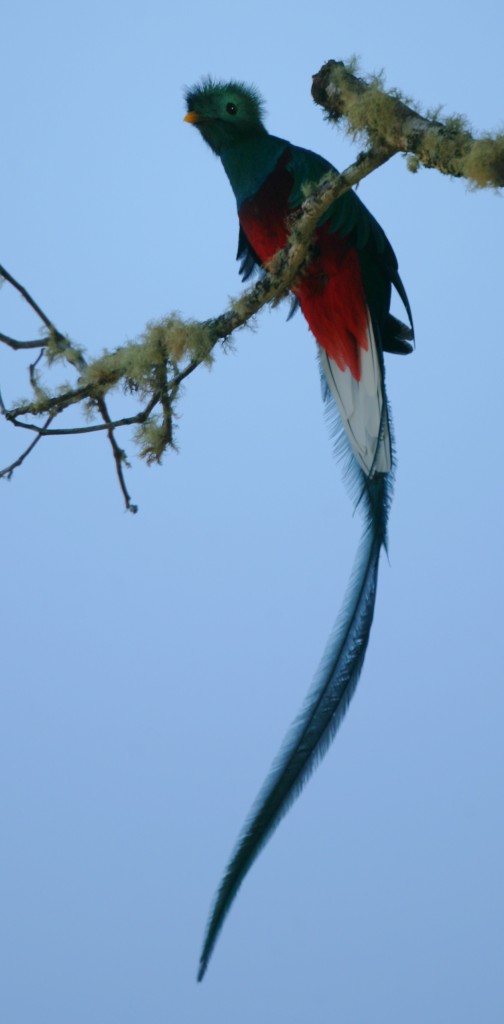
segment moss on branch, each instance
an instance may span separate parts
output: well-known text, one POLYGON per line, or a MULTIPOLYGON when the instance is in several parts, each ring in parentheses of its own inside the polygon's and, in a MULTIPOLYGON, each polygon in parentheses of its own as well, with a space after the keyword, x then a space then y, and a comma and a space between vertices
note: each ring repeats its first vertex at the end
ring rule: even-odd
POLYGON ((504 133, 475 138, 466 120, 458 115, 441 121, 436 117, 424 116, 396 90, 385 91, 382 78, 376 75, 367 81, 355 75, 343 62, 331 60, 327 62, 313 78, 312 93, 314 100, 325 109, 330 120, 337 122, 345 118, 350 133, 355 137, 364 135, 372 145, 382 144, 410 156, 408 167, 414 171, 421 165, 455 177, 464 177, 475 187, 504 187, 504 133))
POLYGON ((42 325, 44 336, 38 341, 20 341, 0 332, 0 341, 14 351, 38 349, 38 356, 27 368, 32 396, 7 408, 0 395, 0 411, 11 425, 29 432, 32 439, 23 453, 0 473, 6 479, 22 464, 42 437, 65 434, 105 431, 110 443, 126 508, 135 512, 125 485, 126 454, 117 444, 114 432, 121 427, 134 427, 139 453, 148 463, 160 462, 167 449, 175 447, 173 424, 182 383, 201 365, 211 366, 215 345, 228 343, 230 336, 268 303, 277 303, 286 295, 307 259, 314 229, 335 199, 398 152, 406 154, 411 171, 425 165, 455 177, 464 177, 474 187, 501 187, 504 183, 504 135, 474 137, 463 117, 453 117, 440 121, 439 111, 430 116, 421 114, 408 99, 394 90, 386 91, 380 75, 366 80, 356 75, 356 65, 329 60, 313 78, 312 95, 333 122, 344 120, 351 135, 366 138, 366 149, 343 174, 330 173, 306 194, 301 209, 292 217, 287 245, 273 257, 260 279, 221 315, 203 322, 182 319, 176 312, 148 324, 140 337, 88 361, 83 349, 59 331, 24 287, 1 265, 0 276, 25 299, 42 325), (105 404, 111 392, 118 389, 136 398, 141 406, 133 415, 112 419, 105 404), (78 375, 76 384, 49 385, 42 379, 41 360, 50 370, 62 362, 78 375), (82 425, 66 427, 54 426, 54 420, 71 407, 80 408, 88 420, 82 425), (100 422, 88 422, 98 414, 100 422))

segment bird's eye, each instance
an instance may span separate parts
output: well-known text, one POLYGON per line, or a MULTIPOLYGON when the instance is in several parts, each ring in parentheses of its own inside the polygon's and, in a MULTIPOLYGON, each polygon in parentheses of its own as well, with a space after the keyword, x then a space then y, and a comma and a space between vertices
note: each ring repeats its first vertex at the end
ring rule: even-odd
POLYGON ((237 112, 237 108, 235 104, 231 102, 229 102, 226 106, 226 112, 231 115, 235 115, 237 112))

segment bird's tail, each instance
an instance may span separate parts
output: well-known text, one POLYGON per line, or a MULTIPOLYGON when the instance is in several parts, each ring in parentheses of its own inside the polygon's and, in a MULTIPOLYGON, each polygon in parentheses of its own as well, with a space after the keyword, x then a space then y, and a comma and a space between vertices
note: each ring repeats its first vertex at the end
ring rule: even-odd
POLYGON ((365 657, 374 611, 380 553, 382 546, 386 547, 388 515, 392 488, 392 473, 377 473, 369 479, 353 461, 353 484, 358 486, 358 503, 364 518, 364 532, 344 603, 305 704, 290 730, 268 777, 250 813, 217 893, 207 928, 199 966, 198 981, 203 978, 218 935, 238 889, 256 857, 305 784, 312 772, 327 750, 342 720, 356 687, 365 657))

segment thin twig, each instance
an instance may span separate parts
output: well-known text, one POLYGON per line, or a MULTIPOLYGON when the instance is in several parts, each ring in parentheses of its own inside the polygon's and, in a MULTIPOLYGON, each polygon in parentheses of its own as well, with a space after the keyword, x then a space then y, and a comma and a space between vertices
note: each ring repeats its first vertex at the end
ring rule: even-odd
MULTIPOLYGON (((25 460, 30 454, 41 439, 43 435, 43 431, 39 430, 38 434, 24 452, 11 464, 0 471, 0 478, 10 479, 15 469, 22 465, 25 460)), ((53 415, 48 417, 44 426, 47 427, 50 422, 54 419, 53 415)))
POLYGON ((4 343, 14 350, 29 349, 45 347, 48 342, 44 339, 40 339, 36 341, 18 341, 0 332, 0 341, 4 343))
POLYGON ((111 445, 114 458, 119 485, 124 498, 126 510, 136 514, 138 511, 138 506, 132 503, 130 495, 126 487, 123 471, 123 465, 129 467, 125 451, 119 447, 113 432, 114 426, 110 418, 107 407, 103 399, 98 399, 97 405, 103 419, 108 426, 107 434, 111 445))
POLYGON ((32 309, 42 321, 49 331, 55 332, 58 336, 62 337, 46 315, 27 290, 0 264, 0 277, 3 277, 25 300, 32 309))
MULTIPOLYGON (((126 509, 135 513, 139 510, 137 505, 132 504, 130 496, 125 484, 123 469, 123 465, 128 465, 125 452, 120 448, 113 433, 114 425, 111 419, 104 398, 96 399, 96 404, 104 421, 104 425, 111 446, 119 483, 124 498, 126 509)), ((25 300, 55 339, 65 341, 64 337, 58 330, 24 286, 19 283, 4 267, 0 265, 0 276, 12 286, 25 300)), ((7 468, 5 472, 0 474, 11 476, 15 468, 23 462, 27 455, 31 452, 42 436, 46 436, 50 432, 44 428, 53 420, 56 413, 51 413, 43 429, 37 428, 38 437, 12 466, 7 468)), ((0 333, 0 340, 13 349, 39 348, 43 350, 47 345, 47 339, 43 339, 39 342, 20 342, 0 333)), ((42 354, 42 350, 33 364, 29 367, 30 379, 33 387, 35 383, 34 372, 42 354)), ((88 364, 80 354, 76 363, 82 371, 88 364)), ((17 426, 22 425, 7 417, 17 426)))
MULTIPOLYGON (((42 436, 58 436, 84 434, 114 430, 121 427, 138 425, 144 423, 159 401, 159 396, 155 395, 141 412, 132 416, 113 421, 77 427, 47 429, 36 424, 21 421, 9 411, 5 411, 4 415, 13 426, 40 434, 42 436)), ((51 418, 55 417, 58 413, 53 413, 51 418)))

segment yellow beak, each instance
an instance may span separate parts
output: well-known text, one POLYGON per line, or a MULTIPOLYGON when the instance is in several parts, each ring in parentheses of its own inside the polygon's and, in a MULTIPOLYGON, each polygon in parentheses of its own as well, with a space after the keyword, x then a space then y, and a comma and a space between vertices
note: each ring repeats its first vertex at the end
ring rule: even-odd
POLYGON ((183 120, 191 124, 195 124, 201 120, 201 118, 199 114, 193 111, 189 111, 183 120))

